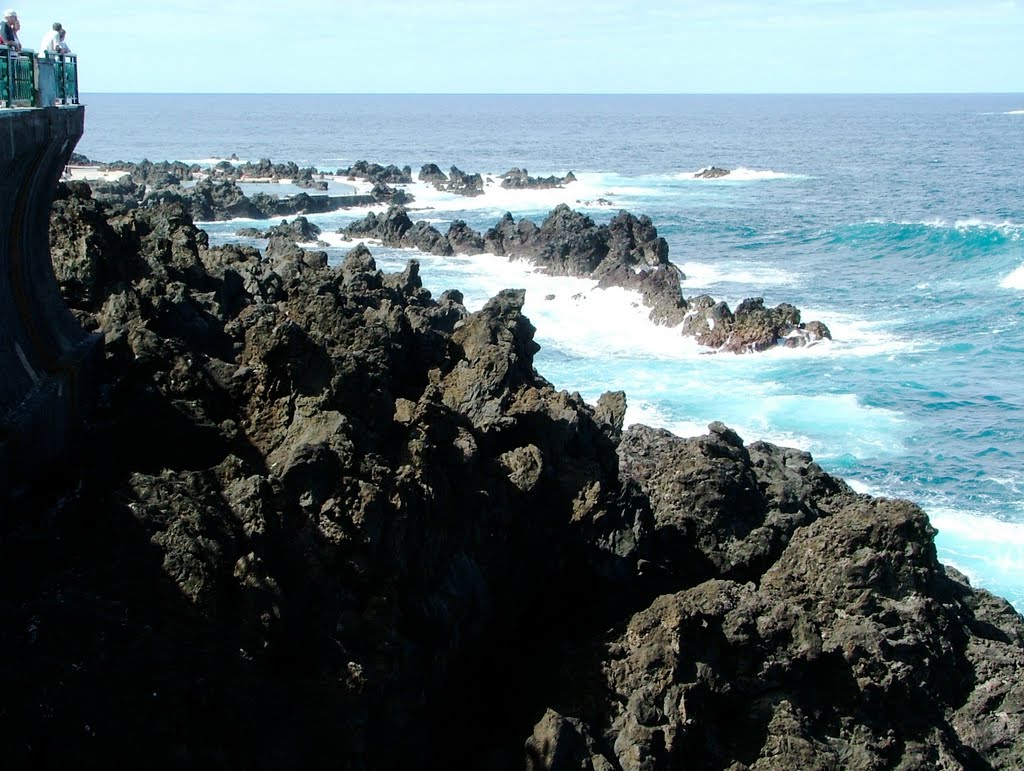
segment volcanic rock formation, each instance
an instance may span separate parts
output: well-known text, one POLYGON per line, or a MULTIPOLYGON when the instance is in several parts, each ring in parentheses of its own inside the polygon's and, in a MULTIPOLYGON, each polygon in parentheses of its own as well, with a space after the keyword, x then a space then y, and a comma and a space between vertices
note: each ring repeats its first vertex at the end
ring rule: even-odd
POLYGON ((103 396, 88 444, 37 497, 20 500, 0 518, 0 753, 7 768, 129 767, 382 770, 403 768, 576 769, 1016 769, 1024 758, 1024 621, 1010 606, 938 564, 927 518, 913 503, 860 496, 801 452, 743 440, 720 423, 692 440, 638 425, 624 430, 625 394, 607 393, 594 405, 555 389, 534 370, 535 343, 520 291, 506 290, 472 314, 453 290, 435 299, 422 287, 415 260, 400 274, 382 274, 364 245, 351 250, 338 268, 292 249, 268 257, 247 246, 211 247, 179 203, 114 212, 75 185, 53 207, 51 245, 57 274, 79 319, 106 336, 103 396))
POLYGON ((778 345, 796 347, 811 344, 832 336, 826 325, 819 321, 802 323, 799 309, 787 302, 768 309, 761 298, 748 298, 733 313, 726 304, 704 295, 683 299, 681 288, 682 272, 668 258, 669 248, 648 217, 621 211, 606 225, 598 225, 588 216, 560 203, 539 226, 525 218, 516 222, 510 212, 482 235, 460 220, 453 221, 446 235, 424 220, 414 223, 404 207, 392 207, 385 213, 369 213, 364 219, 347 225, 341 232, 349 236, 376 239, 389 246, 413 248, 436 255, 491 253, 513 259, 526 259, 552 274, 598 279, 600 288, 620 287, 640 292, 654 322, 667 326, 679 326, 682 333, 715 350, 738 353, 762 351, 778 345))

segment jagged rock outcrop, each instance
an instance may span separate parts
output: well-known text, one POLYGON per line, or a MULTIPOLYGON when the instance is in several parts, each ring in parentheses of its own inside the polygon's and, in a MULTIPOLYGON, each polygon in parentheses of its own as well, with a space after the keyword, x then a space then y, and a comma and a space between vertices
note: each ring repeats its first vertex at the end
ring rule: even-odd
POLYGON ((109 181, 102 181, 98 180, 87 183, 68 182, 69 187, 80 185, 90 188, 92 197, 112 209, 117 209, 123 212, 139 207, 144 199, 147 191, 146 187, 133 181, 131 177, 127 175, 118 179, 109 181))
POLYGON ((137 185, 155 188, 177 185, 184 181, 191 180, 202 170, 198 164, 189 164, 179 161, 162 161, 154 163, 148 160, 138 162, 117 161, 98 165, 99 171, 123 171, 131 181, 137 185))
POLYGON ((125 171, 125 176, 111 182, 93 181, 91 185, 95 199, 125 210, 146 206, 176 203, 186 207, 195 221, 212 221, 238 218, 266 219, 305 213, 319 213, 375 203, 408 204, 415 199, 405 191, 390 187, 385 180, 411 181, 411 172, 365 164, 363 176, 377 180, 369 193, 361 195, 330 196, 301 193, 287 198, 260 192, 247 196, 236 183, 252 180, 262 181, 287 179, 296 186, 317 191, 327 191, 328 183, 314 167, 300 167, 293 162, 276 163, 264 158, 257 163, 222 161, 208 169, 179 162, 115 162, 98 166, 101 171, 125 171), (182 182, 195 180, 194 186, 183 186, 182 182))
MULTIPOLYGON (((242 163, 233 155, 231 160, 221 160, 205 171, 203 175, 214 179, 232 181, 273 181, 288 180, 291 184, 303 188, 324 191, 328 190, 328 182, 323 178, 323 174, 314 167, 300 167, 294 162, 275 163, 265 157, 256 162, 247 161, 242 163)), ((196 165, 192 171, 197 172, 202 170, 196 165)))
POLYGON ((787 303, 768 309, 761 298, 746 299, 735 311, 706 295, 684 299, 680 284, 685 276, 668 258, 668 246, 649 218, 621 211, 606 225, 597 225, 591 217, 561 204, 551 211, 540 226, 525 218, 517 222, 510 213, 481 235, 460 220, 453 221, 446 235, 423 220, 414 224, 404 209, 394 207, 384 214, 373 213, 341 230, 345 235, 378 239, 387 246, 415 248, 436 255, 487 253, 532 261, 548 273, 597 279, 600 288, 623 287, 640 293, 654 323, 679 327, 684 335, 695 337, 700 344, 722 352, 743 353, 761 351, 780 345, 796 347, 832 338, 827 326, 820 321, 802 322, 798 308, 787 303))
MULTIPOLYGON (((302 252, 267 253, 236 246, 209 249, 180 206, 140 209, 103 222, 97 201, 72 195, 54 215, 54 258, 82 318, 106 335, 108 401, 82 490, 61 504, 67 517, 90 513, 89 550, 72 549, 75 570, 104 585, 101 595, 75 596, 72 615, 34 591, 57 575, 24 584, 26 596, 0 602, 22 631, 37 611, 46 642, 73 658, 59 641, 77 639, 87 650, 73 684, 23 713, 27 740, 3 735, 7 758, 142 758, 173 735, 191 735, 172 762, 186 766, 224 759, 217 746, 227 747, 232 762, 260 766, 263 746, 290 765, 383 769, 424 741, 420 720, 454 666, 494 628, 530 611, 547 579, 533 569, 539 559, 549 579, 571 555, 562 549, 573 521, 599 504, 589 473, 604 477, 615 470, 612 432, 579 397, 557 392, 533 371, 533 329, 522 315, 522 292, 503 293, 477 314, 467 314, 455 292, 435 302, 421 286, 415 262, 402 275, 382 275, 365 248, 356 247, 336 270, 302 252), (120 633, 109 635, 107 599, 126 608, 120 633), (127 548, 113 576, 91 559, 127 548), (197 739, 200 725, 208 725, 222 739, 197 739), (128 679, 117 663, 140 656, 128 679), (88 260, 90 279, 78 278, 79 265, 88 260), (103 707, 80 697, 95 692, 103 707), (24 747, 49 747, 41 757, 24 747), (395 729, 410 739, 396 746, 395 729), (224 708, 241 697, 244 709, 224 708)), ((57 686, 51 657, 33 658, 33 639, 18 637, 16 672, 1 664, 3 708, 57 686)))
POLYGON ((417 180, 431 184, 444 184, 448 182, 448 176, 434 163, 423 164, 417 176, 417 180))
POLYGON ((382 181, 376 181, 373 186, 370 195, 375 203, 386 203, 392 205, 405 205, 414 201, 414 196, 401 188, 394 188, 382 181))
POLYGON ((533 368, 537 347, 520 290, 502 291, 477 313, 468 313, 456 291, 434 300, 422 286, 415 260, 400 274, 382 274, 365 245, 352 249, 337 269, 298 249, 267 255, 240 245, 211 248, 180 205, 113 212, 77 186, 64 191, 53 211, 51 241, 56 270, 78 316, 107 337, 102 398, 86 451, 0 521, 0 754, 9 768, 140 766, 158 756, 161 767, 390 769, 405 768, 583 769, 792 768, 1017 769, 1024 758, 1024 620, 1005 602, 967 585, 936 562, 932 527, 914 504, 858 495, 802 452, 742 439, 720 423, 692 440, 637 425, 624 430, 625 394, 605 394, 594 407, 546 382, 533 368))
POLYGON ((432 183, 440 191, 470 197, 478 196, 484 194, 484 181, 482 175, 478 173, 465 173, 453 165, 449 171, 447 181, 437 179, 432 183))
POLYGON ((694 178, 701 179, 715 179, 724 177, 730 174, 731 170, 714 166, 710 166, 702 169, 694 174, 694 178))
POLYGON ((620 768, 631 771, 680 767, 774 769, 811 768, 1013 768, 1024 756, 1021 665, 1022 620, 1005 602, 968 588, 938 564, 926 515, 911 503, 860 496, 816 467, 809 455, 758 442, 745 447, 735 432, 714 424, 708 436, 686 440, 639 426, 627 432, 619 448, 623 476, 636 482, 652 508, 648 528, 635 547, 655 588, 674 587, 586 650, 576 650, 551 707, 534 729, 535 768, 620 768), (992 653, 1004 666, 1002 680, 977 659, 979 649, 992 653), (980 709, 979 690, 993 697, 980 709), (999 718, 986 717, 983 709, 996 709, 999 718), (571 758, 558 767, 551 758, 571 758))
POLYGON ((291 222, 284 220, 280 224, 263 231, 257 228, 244 228, 237 231, 238 235, 250 238, 282 238, 301 243, 317 241, 323 230, 303 216, 295 217, 291 222))
POLYGON ((802 324, 800 310, 788 303, 782 303, 774 308, 766 308, 762 298, 749 298, 740 303, 734 312, 723 302, 717 302, 707 294, 688 299, 687 313, 682 319, 683 333, 694 335, 700 343, 716 349, 743 352, 763 351, 776 346, 797 347, 832 338, 826 325, 818 320, 802 324))
POLYGON ((385 166, 376 163, 360 160, 347 169, 337 169, 337 175, 357 179, 364 179, 369 181, 388 185, 399 184, 408 184, 412 182, 412 171, 409 165, 399 168, 393 164, 385 166))
POLYGON ((264 193, 245 194, 233 180, 220 180, 206 177, 190 188, 170 187, 149 192, 142 203, 146 205, 177 203, 187 208, 195 221, 213 221, 237 218, 265 219, 326 212, 356 205, 365 205, 376 201, 373 195, 355 196, 310 195, 304 192, 288 197, 281 197, 264 193))
POLYGON ((577 179, 571 171, 562 177, 549 176, 545 177, 533 177, 529 176, 526 169, 515 167, 501 175, 502 180, 501 187, 509 189, 547 189, 561 187, 577 179))
POLYGON ((576 211, 562 203, 551 211, 539 227, 528 220, 522 220, 517 224, 508 212, 499 223, 484 234, 485 245, 496 254, 528 259, 552 274, 599 278, 624 269, 631 271, 669 266, 667 243, 657 233, 650 219, 645 214, 638 217, 622 211, 607 225, 598 226, 589 216, 576 211))

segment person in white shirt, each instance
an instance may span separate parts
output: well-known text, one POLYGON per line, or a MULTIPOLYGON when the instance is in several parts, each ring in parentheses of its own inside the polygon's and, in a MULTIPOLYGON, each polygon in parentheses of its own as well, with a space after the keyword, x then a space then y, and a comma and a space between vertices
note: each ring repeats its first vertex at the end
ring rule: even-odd
POLYGON ((62 43, 62 35, 64 31, 60 22, 54 22, 51 29, 44 36, 40 45, 39 53, 64 53, 61 49, 62 43))

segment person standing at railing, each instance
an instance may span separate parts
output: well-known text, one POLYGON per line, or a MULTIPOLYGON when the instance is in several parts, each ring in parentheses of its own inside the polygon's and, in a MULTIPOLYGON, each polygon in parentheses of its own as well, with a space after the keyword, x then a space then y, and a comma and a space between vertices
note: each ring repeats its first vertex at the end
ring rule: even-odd
POLYGON ((3 21, 0 24, 0 43, 8 46, 16 51, 20 51, 22 47, 17 35, 17 31, 21 28, 16 11, 8 9, 4 13, 3 21))
POLYGON ((58 52, 61 54, 70 54, 71 50, 65 41, 67 30, 62 28, 59 34, 59 45, 58 52))
POLYGON ((40 44, 39 53, 50 53, 54 54, 61 53, 61 36, 64 31, 60 22, 54 22, 51 29, 44 36, 40 44))

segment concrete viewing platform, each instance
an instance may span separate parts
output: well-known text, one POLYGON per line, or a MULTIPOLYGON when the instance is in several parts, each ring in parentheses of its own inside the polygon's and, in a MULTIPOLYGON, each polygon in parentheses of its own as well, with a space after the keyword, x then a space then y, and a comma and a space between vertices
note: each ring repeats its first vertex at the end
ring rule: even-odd
POLYGON ((30 486, 48 466, 65 454, 92 398, 96 374, 102 355, 102 336, 86 333, 67 308, 61 296, 50 257, 49 230, 51 207, 61 174, 84 130, 84 106, 73 105, 0 110, 0 503, 30 486))

